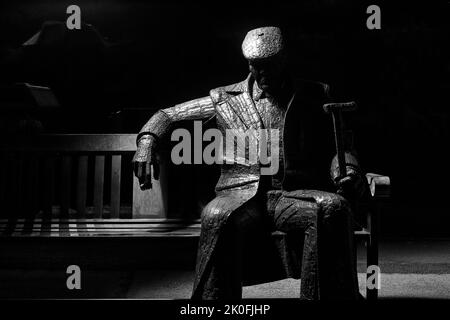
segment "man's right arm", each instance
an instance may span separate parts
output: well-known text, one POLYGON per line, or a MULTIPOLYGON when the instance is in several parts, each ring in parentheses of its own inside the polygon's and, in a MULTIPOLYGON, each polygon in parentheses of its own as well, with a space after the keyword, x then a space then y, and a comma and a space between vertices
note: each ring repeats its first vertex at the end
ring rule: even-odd
POLYGON ((134 173, 139 180, 142 191, 151 187, 151 167, 153 167, 153 174, 155 179, 159 179, 159 168, 158 161, 155 150, 159 142, 169 130, 173 123, 182 120, 200 120, 214 116, 214 107, 213 102, 209 96, 189 101, 170 108, 160 110, 154 114, 146 124, 142 128, 137 137, 137 150, 133 159, 133 165, 134 173))

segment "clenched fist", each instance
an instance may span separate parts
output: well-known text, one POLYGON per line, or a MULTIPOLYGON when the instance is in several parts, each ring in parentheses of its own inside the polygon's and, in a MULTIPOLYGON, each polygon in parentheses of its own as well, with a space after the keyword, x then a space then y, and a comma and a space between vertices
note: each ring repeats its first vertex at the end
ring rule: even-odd
POLYGON ((346 174, 343 176, 339 176, 340 171, 337 156, 333 159, 330 170, 331 177, 337 189, 337 193, 341 195, 350 200, 354 200, 359 199, 363 196, 367 188, 367 183, 360 169, 356 158, 350 153, 345 153, 346 167, 346 174))
POLYGON ((153 170, 153 178, 158 181, 160 171, 158 158, 156 152, 156 141, 154 137, 150 135, 145 135, 138 141, 138 145, 137 150, 132 160, 134 173, 138 179, 140 186, 141 190, 152 189, 152 179, 151 175, 153 170))
POLYGON ((365 191, 366 187, 366 183, 364 179, 358 174, 348 173, 348 169, 347 175, 342 178, 338 179, 335 183, 337 187, 337 193, 343 196, 348 199, 357 199, 361 198, 365 191))

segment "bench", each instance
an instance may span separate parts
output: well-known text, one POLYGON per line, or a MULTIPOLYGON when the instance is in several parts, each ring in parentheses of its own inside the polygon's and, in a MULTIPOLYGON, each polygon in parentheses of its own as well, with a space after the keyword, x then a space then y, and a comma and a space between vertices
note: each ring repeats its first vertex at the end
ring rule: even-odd
MULTIPOLYGON (((55 134, 49 135, 2 137, 0 145, 0 233, 4 249, 11 244, 11 239, 47 239, 56 238, 60 240, 85 239, 112 239, 116 246, 124 246, 124 250, 133 263, 146 259, 141 250, 149 250, 149 255, 171 258, 160 246, 153 247, 159 254, 146 247, 128 252, 125 239, 135 239, 133 245, 139 245, 142 239, 149 239, 160 245, 171 239, 182 239, 173 245, 183 248, 188 265, 195 263, 195 245, 200 233, 200 223, 199 216, 201 209, 213 195, 213 188, 206 192, 199 178, 194 186, 187 188, 181 181, 198 178, 198 172, 205 169, 197 166, 174 166, 168 161, 162 161, 160 181, 154 181, 152 190, 141 191, 132 171, 131 160, 136 148, 134 134, 55 134), (176 194, 178 201, 168 199, 176 194), (194 198, 203 198, 196 204, 194 198), (193 245, 186 247, 189 240, 193 245)), ((367 243, 367 265, 378 265, 378 241, 377 237, 379 201, 389 197, 389 177, 368 173, 367 178, 374 201, 367 207, 367 222, 363 229, 355 231, 355 235, 367 243)), ((35 242, 28 242, 21 248, 33 256, 35 242)), ((203 175, 208 184, 216 181, 216 176, 210 171, 203 175)), ((377 289, 367 291, 369 300, 377 297, 377 289)), ((284 234, 277 231, 273 236, 282 241, 284 234)), ((109 248, 103 256, 114 255, 114 248, 109 248)), ((94 256, 82 252, 86 263, 94 256)), ((74 242, 64 242, 64 248, 70 246, 74 242)), ((76 251, 70 258, 76 258, 80 251, 76 251)))
POLYGON ((156 236, 166 235, 175 236, 188 236, 196 234, 197 222, 189 223, 180 219, 167 219, 163 214, 161 198, 161 185, 157 182, 153 190, 144 194, 140 191, 131 171, 131 158, 134 153, 136 135, 118 134, 87 135, 70 134, 66 135, 42 135, 30 137, 3 138, 1 145, 0 184, 0 201, 3 209, 0 214, 0 235, 10 237, 38 236, 51 237, 73 237, 156 236))

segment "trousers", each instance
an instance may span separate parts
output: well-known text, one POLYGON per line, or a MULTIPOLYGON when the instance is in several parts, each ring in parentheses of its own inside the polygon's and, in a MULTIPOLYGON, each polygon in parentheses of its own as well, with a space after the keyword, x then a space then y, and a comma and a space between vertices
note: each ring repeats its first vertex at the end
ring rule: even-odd
MULTIPOLYGON (((193 298, 206 299, 242 299, 242 286, 243 264, 248 247, 252 242, 252 235, 256 232, 263 230, 277 230, 282 231, 298 239, 298 250, 301 256, 301 279, 300 298, 309 300, 346 299, 358 299, 359 293, 356 266, 356 257, 353 244, 352 215, 351 206, 347 200, 338 194, 315 190, 298 190, 292 191, 270 190, 260 193, 231 214, 221 232, 208 266, 205 270, 204 280, 193 294, 193 298)), ((208 230, 202 230, 203 236, 208 236, 208 230)), ((209 219, 207 215, 201 219, 209 219)))

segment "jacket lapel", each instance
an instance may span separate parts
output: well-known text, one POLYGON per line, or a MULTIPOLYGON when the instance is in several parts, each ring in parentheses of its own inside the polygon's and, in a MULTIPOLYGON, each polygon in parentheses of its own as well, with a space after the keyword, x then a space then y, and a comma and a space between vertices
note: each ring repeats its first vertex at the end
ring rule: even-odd
POLYGON ((250 94, 249 87, 250 75, 247 79, 225 90, 224 98, 222 101, 217 107, 219 111, 230 128, 235 129, 241 129, 245 130, 252 129, 262 129, 262 120, 260 115, 250 94))

